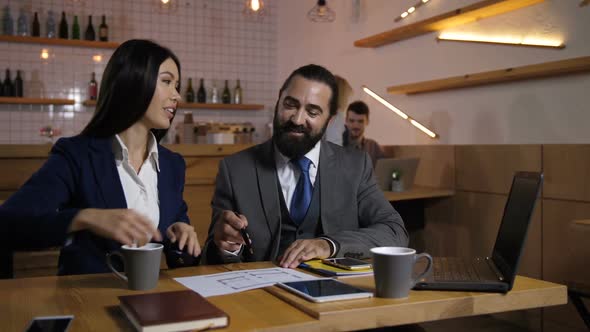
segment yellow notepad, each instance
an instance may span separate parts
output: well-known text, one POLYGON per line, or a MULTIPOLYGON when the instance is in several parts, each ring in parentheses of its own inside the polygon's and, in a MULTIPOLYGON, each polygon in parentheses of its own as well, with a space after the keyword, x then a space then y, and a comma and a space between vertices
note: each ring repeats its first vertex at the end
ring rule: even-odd
POLYGON ((330 277, 339 276, 355 276, 370 275, 374 273, 372 268, 365 269, 351 270, 344 269, 329 265, 325 264, 319 259, 315 259, 301 263, 298 267, 324 276, 332 276, 330 277))

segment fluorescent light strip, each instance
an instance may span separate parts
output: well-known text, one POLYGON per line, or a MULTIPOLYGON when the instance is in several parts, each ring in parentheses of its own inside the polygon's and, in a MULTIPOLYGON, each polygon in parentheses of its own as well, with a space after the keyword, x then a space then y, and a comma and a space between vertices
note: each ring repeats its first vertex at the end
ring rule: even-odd
POLYGON ((408 15, 413 13, 416 9, 425 4, 430 0, 420 0, 413 6, 412 6, 405 11, 396 18, 395 17, 394 22, 397 22, 408 16, 408 15))
POLYGON ((397 108, 384 99, 367 87, 363 85, 362 90, 369 95, 402 118, 409 121, 411 124, 423 132, 427 135, 432 138, 436 138, 439 136, 432 131, 397 108))
POLYGON ((547 47, 556 48, 564 48, 565 44, 561 41, 553 39, 545 39, 529 37, 499 36, 484 36, 472 34, 442 32, 437 39, 439 41, 452 41, 475 42, 481 43, 504 44, 522 46, 547 47))

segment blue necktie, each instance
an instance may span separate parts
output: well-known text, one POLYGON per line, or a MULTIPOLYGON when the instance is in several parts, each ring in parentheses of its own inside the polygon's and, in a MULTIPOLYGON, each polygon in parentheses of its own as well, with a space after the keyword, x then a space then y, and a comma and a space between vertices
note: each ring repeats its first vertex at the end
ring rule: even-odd
POLYGON ((290 215, 292 220, 298 225, 302 223, 305 217, 311 201, 312 192, 313 190, 309 175, 309 168, 311 164, 311 160, 303 156, 300 160, 291 160, 301 171, 290 205, 290 215))

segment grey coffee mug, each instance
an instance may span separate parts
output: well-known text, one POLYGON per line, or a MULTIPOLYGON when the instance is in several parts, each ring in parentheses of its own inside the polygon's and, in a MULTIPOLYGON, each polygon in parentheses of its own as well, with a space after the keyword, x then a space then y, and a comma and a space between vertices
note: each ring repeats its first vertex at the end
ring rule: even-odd
POLYGON ((430 272, 432 264, 432 257, 426 253, 417 254, 414 249, 402 247, 378 247, 370 249, 373 255, 373 266, 376 289, 376 296, 384 298, 404 298, 408 297, 410 289, 414 287, 417 281, 423 278, 430 272), (411 276, 416 262, 419 258, 424 258, 428 260, 426 268, 421 274, 414 278, 411 276))
POLYGON ((128 283, 129 289, 136 290, 147 290, 155 288, 158 282, 161 257, 164 245, 156 243, 149 243, 141 247, 123 245, 120 252, 112 252, 107 254, 107 265, 112 271, 117 276, 128 283), (124 266, 125 274, 121 273, 114 268, 111 261, 111 256, 119 256, 123 260, 124 266))

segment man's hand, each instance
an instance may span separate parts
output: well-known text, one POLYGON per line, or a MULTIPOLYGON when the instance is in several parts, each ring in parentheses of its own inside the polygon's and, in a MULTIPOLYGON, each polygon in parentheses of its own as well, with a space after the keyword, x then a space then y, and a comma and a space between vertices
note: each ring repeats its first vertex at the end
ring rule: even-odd
POLYGON ((133 245, 142 246, 149 242, 152 238, 157 241, 161 241, 162 237, 160 233, 154 225, 144 216, 131 209, 98 209, 91 208, 81 210, 73 219, 68 232, 74 232, 87 229, 93 233, 106 238, 114 240, 126 245, 133 245))
POLYGON ((214 244, 221 250, 226 250, 232 252, 239 250, 242 244, 245 244, 240 232, 241 229, 247 227, 248 221, 244 215, 238 215, 232 211, 224 210, 216 222, 214 228, 214 244))
POLYGON ((200 256, 201 250, 196 233, 194 227, 184 222, 176 222, 168 227, 166 234, 172 243, 178 242, 178 246, 179 250, 183 250, 185 243, 187 246, 187 253, 195 257, 200 256))
POLYGON ((279 262, 279 266, 286 268, 295 268, 302 262, 315 258, 326 258, 330 256, 330 246, 327 240, 323 239, 306 239, 304 240, 297 240, 290 245, 285 251, 279 262))

